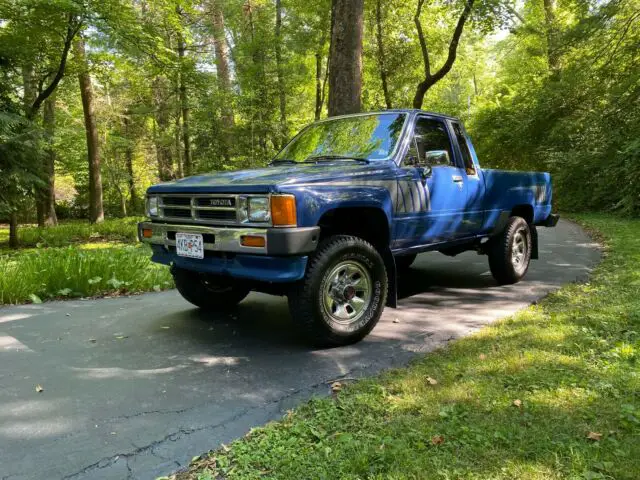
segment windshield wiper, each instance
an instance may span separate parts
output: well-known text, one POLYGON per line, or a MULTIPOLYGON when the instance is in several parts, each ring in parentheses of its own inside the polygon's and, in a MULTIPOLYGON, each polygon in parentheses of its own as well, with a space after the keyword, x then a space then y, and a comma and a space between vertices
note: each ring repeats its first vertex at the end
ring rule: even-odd
POLYGON ((298 163, 294 160, 288 159, 276 159, 269 162, 268 166, 274 165, 277 164, 293 164, 298 163))
POLYGON ((371 163, 368 159, 364 158, 348 156, 338 155, 320 155, 316 156, 312 156, 308 157, 305 161, 310 162, 310 161, 317 162, 321 162, 328 161, 326 162, 335 161, 355 161, 363 163, 371 163))
POLYGON ((299 164, 306 163, 306 164, 313 163, 317 163, 314 161, 306 161, 308 160, 302 161, 297 161, 290 159, 276 159, 267 164, 267 166, 269 166, 281 164, 299 164))

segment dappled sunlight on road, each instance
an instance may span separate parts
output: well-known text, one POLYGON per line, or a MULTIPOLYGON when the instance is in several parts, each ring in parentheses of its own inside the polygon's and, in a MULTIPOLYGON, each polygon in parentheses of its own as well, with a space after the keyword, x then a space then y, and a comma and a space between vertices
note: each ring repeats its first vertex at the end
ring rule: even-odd
POLYGON ((153 377, 154 376, 177 372, 187 367, 187 365, 178 365, 176 366, 153 369, 128 369, 117 367, 91 368, 77 368, 73 367, 70 369, 72 373, 76 374, 78 378, 88 380, 94 380, 115 379, 128 380, 153 377))

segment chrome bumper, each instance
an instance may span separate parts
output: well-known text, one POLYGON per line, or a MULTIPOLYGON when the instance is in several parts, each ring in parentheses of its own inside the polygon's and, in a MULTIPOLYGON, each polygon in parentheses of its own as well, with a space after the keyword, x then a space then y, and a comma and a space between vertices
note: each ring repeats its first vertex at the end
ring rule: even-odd
POLYGON ((320 227, 280 228, 247 228, 213 227, 197 225, 182 225, 146 222, 140 222, 138 226, 138 236, 141 241, 149 244, 163 246, 168 250, 176 245, 175 236, 176 232, 202 234, 204 238, 204 251, 265 255, 300 255, 309 253, 316 249, 320 235, 320 227), (249 247, 241 245, 241 236, 259 236, 265 238, 265 247, 249 247), (144 238, 142 231, 152 229, 152 234, 151 238, 144 238))

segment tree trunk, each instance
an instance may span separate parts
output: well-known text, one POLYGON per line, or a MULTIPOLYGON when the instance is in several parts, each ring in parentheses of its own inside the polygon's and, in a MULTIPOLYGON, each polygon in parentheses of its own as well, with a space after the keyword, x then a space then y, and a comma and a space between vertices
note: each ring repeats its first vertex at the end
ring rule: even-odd
POLYGON ((386 66, 386 62, 383 39, 382 24, 382 0, 377 0, 376 5, 376 33, 378 52, 378 61, 380 73, 380 77, 385 101, 386 108, 391 110, 392 104, 388 86, 388 78, 386 66))
POLYGON ((178 38, 178 53, 180 64, 179 85, 180 99, 182 115, 182 134, 184 150, 182 162, 185 176, 190 176, 192 173, 192 162, 190 140, 190 123, 189 119, 190 115, 185 77, 185 67, 184 63, 185 51, 185 44, 183 36, 179 33, 178 38))
POLYGON ((138 207, 139 203, 135 181, 135 174, 133 166, 133 159, 134 153, 131 130, 131 121, 129 116, 129 112, 126 112, 123 120, 126 140, 127 142, 125 150, 125 161, 127 173, 127 178, 129 198, 129 210, 131 213, 138 211, 138 207))
POLYGON ((364 0, 332 0, 332 26, 331 49, 329 67, 329 92, 328 115, 333 116, 359 112, 361 108, 362 74, 363 22, 364 0))
POLYGON ((231 128, 235 125, 233 106, 230 100, 231 90, 230 68, 229 63, 229 56, 225 33, 224 17, 217 0, 212 0, 213 34, 213 39, 216 61, 217 76, 219 87, 223 95, 223 121, 227 127, 231 128))
POLYGON ((175 149, 177 172, 177 178, 184 178, 184 167, 182 155, 181 150, 181 133, 182 129, 181 122, 181 110, 179 110, 174 117, 174 137, 175 149))
POLYGON ((13 211, 10 214, 10 225, 9 240, 9 244, 10 248, 18 248, 18 229, 17 212, 13 211))
POLYGON ((44 102, 43 117, 43 124, 45 129, 46 141, 46 148, 44 166, 44 172, 47 178, 46 184, 43 190, 42 206, 43 210, 43 220, 44 226, 54 226, 58 224, 55 209, 55 163, 56 155, 53 143, 54 139, 55 125, 55 94, 53 94, 44 102))
POLYGON ((96 121, 93 95, 93 91, 86 58, 84 41, 82 37, 78 36, 75 45, 75 51, 81 70, 78 76, 83 107, 88 154, 89 174, 89 219, 91 223, 99 223, 104 220, 103 199, 101 172, 101 161, 99 147, 98 131, 96 121))
POLYGON ((159 76, 153 81, 153 90, 155 107, 156 111, 155 113, 154 136, 158 167, 158 174, 160 181, 170 181, 174 176, 172 166, 173 163, 171 151, 171 145, 173 141, 168 131, 169 127, 169 107, 167 103, 168 91, 166 78, 159 76))
POLYGON ((216 68, 218 85, 221 95, 221 115, 222 125, 221 140, 222 154, 225 161, 230 161, 230 152, 229 137, 235 124, 232 100, 232 92, 230 75, 229 56, 225 33, 224 17, 219 4, 219 0, 211 0, 211 9, 213 29, 213 41, 216 59, 216 68))
POLYGON ((556 0, 543 0, 546 28, 545 28, 547 47, 547 58, 550 71, 554 74, 558 73, 560 68, 559 61, 559 56, 557 50, 556 11, 556 0))
POLYGON ((275 39, 275 48, 277 76, 279 96, 280 124, 279 147, 283 147, 286 142, 288 135, 286 112, 286 89, 283 69, 282 50, 282 36, 281 32, 282 26, 282 9, 281 0, 276 0, 275 4, 276 8, 275 39))
MULTIPOLYGON (((252 56, 253 63, 258 73, 255 83, 255 89, 258 93, 257 98, 260 100, 268 94, 266 89, 267 81, 265 66, 265 59, 263 47, 259 45, 255 38, 255 29, 253 17, 253 13, 254 5, 248 0, 244 7, 248 20, 248 24, 251 42, 252 56)), ((255 101, 253 104, 253 111, 251 127, 253 137, 253 130, 257 128, 258 143, 264 160, 267 155, 267 138, 265 126, 263 120, 263 115, 261 105, 256 105, 255 101)), ((252 154, 253 152, 253 140, 252 142, 252 154)))
POLYGON ((321 117, 322 109, 323 105, 322 88, 322 55, 321 51, 315 52, 316 68, 316 74, 315 78, 316 82, 315 109, 315 113, 314 117, 317 122, 321 117))
MULTIPOLYGON (((23 91, 23 108, 26 117, 30 114, 31 108, 37 96, 37 88, 34 77, 34 67, 33 62, 27 61, 22 67, 23 91)), ((37 223, 39 227, 44 227, 44 185, 36 182, 34 186, 35 199, 37 223)), ((40 172, 42 176, 41 180, 44 182, 45 179, 42 171, 40 172)))

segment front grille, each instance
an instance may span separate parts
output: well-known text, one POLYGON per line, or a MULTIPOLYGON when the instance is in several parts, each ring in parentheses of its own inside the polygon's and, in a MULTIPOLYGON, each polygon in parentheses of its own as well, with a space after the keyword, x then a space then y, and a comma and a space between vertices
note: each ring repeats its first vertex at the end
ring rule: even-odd
POLYGON ((166 206, 186 206, 190 207, 191 203, 191 198, 189 197, 174 197, 166 196, 168 197, 163 197, 163 204, 166 206))
POLYGON ((201 219, 210 220, 219 220, 234 221, 236 218, 236 214, 235 210, 202 210, 197 212, 197 218, 201 219))
POLYGON ((237 208, 238 204, 236 195, 205 195, 201 194, 187 195, 160 195, 160 221, 169 221, 173 220, 178 221, 182 220, 189 223, 218 224, 228 225, 237 223, 237 208))
POLYGON ((203 198, 196 198, 195 201, 196 206, 203 207, 222 207, 231 208, 236 206, 235 197, 205 197, 203 198))
POLYGON ((192 218, 191 209, 184 209, 168 208, 164 208, 164 216, 166 217, 185 218, 192 218))

